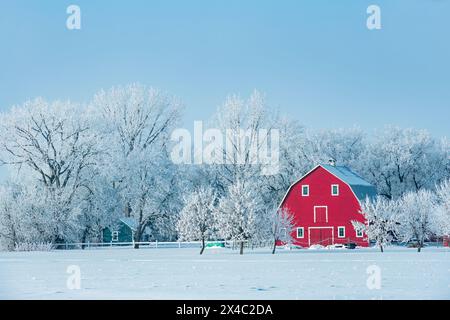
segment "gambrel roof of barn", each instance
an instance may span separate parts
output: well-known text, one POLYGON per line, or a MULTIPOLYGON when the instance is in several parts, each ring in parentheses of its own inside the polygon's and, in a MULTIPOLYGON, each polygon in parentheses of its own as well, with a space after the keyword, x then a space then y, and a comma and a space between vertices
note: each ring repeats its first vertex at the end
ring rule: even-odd
POLYGON ((365 200, 367 197, 372 198, 377 195, 376 188, 371 184, 355 173, 346 166, 335 166, 327 164, 320 164, 320 166, 344 182, 348 184, 355 194, 359 200, 365 200))
POLYGON ((346 166, 339 166, 328 164, 319 164, 301 178, 292 184, 289 188, 282 200, 280 206, 282 205, 293 187, 315 171, 320 167, 336 177, 348 185, 351 189, 358 200, 363 201, 367 198, 375 198, 377 194, 376 188, 371 184, 355 173, 346 166))

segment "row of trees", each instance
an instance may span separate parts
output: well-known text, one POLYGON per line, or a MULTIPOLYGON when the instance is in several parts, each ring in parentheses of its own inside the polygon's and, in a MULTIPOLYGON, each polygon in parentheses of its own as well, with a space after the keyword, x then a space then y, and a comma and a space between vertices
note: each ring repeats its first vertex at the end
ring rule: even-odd
POLYGON ((355 229, 363 232, 368 236, 370 240, 375 242, 382 252, 386 246, 390 244, 394 241, 405 242, 413 242, 420 252, 424 245, 425 241, 435 237, 450 235, 450 179, 440 185, 434 190, 420 190, 416 192, 408 192, 398 199, 392 200, 379 196, 375 199, 367 199, 362 204, 362 212, 364 215, 367 223, 353 222, 355 229))
POLYGON ((204 252, 206 240, 215 239, 228 239, 240 244, 240 254, 243 254, 245 243, 266 243, 271 240, 273 244, 272 252, 274 254, 278 240, 289 244, 292 240, 291 236, 294 228, 293 217, 289 212, 279 210, 275 207, 267 208, 257 200, 256 190, 252 189, 243 181, 238 181, 234 184, 229 186, 227 195, 219 199, 214 190, 202 188, 192 193, 184 199, 185 203, 177 223, 177 229, 180 240, 201 240, 202 244, 200 255, 204 252))
POLYGON ((235 131, 243 130, 247 133, 245 140, 234 140, 227 136, 226 146, 219 156, 229 160, 222 164, 186 165, 174 164, 170 156, 177 141, 172 140, 171 133, 180 126, 182 107, 177 99, 163 92, 137 84, 99 91, 89 104, 83 105, 70 102, 48 102, 42 99, 33 100, 0 114, 0 165, 8 169, 8 178, 0 186, 0 244, 10 250, 20 243, 52 243, 97 241, 105 227, 111 226, 122 216, 130 216, 138 222, 134 241, 139 242, 146 227, 150 227, 155 238, 171 240, 187 236, 189 227, 193 222, 183 224, 194 212, 198 212, 200 224, 206 223, 201 229, 211 231, 210 224, 214 225, 214 233, 188 236, 196 240, 209 239, 216 237, 247 241, 261 233, 258 239, 278 236, 278 231, 267 226, 273 225, 276 208, 290 185, 317 163, 326 161, 331 157, 343 165, 347 165, 373 183, 384 199, 395 200, 410 192, 430 190, 450 177, 450 142, 446 139, 435 139, 426 131, 388 127, 372 136, 357 128, 317 131, 305 128, 295 120, 284 118, 267 106, 263 95, 256 92, 246 99, 231 95, 204 127, 235 131), (271 175, 264 175, 267 164, 255 163, 252 158, 255 148, 267 148, 265 143, 253 141, 272 129, 279 129, 280 142, 278 157, 273 159, 280 170, 271 175), (203 200, 204 204, 198 204, 195 198, 203 200), (254 233, 255 228, 266 231, 254 233))

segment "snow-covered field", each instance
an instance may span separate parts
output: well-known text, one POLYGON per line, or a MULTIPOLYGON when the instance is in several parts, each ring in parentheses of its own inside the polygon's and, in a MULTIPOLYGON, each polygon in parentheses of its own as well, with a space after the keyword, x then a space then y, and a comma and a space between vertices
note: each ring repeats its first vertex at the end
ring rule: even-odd
POLYGON ((0 298, 5 299, 213 299, 450 299, 450 250, 443 248, 428 248, 418 254, 414 249, 390 248, 383 254, 374 249, 348 250, 281 250, 273 256, 266 250, 248 250, 243 257, 228 249, 208 249, 202 257, 196 249, 116 249, 33 252, 0 252, 0 298), (81 273, 81 289, 71 291, 67 286, 67 268, 72 265, 79 266, 81 273), (368 269, 381 271, 381 289, 369 289, 366 282, 374 279, 367 273, 368 269))

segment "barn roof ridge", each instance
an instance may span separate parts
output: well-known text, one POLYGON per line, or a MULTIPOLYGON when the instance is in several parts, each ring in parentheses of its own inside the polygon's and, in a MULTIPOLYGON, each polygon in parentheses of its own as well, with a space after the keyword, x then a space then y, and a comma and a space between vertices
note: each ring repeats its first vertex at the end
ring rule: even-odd
POLYGON ((327 164, 318 164, 322 167, 331 173, 335 174, 338 178, 351 184, 358 185, 372 186, 372 184, 371 184, 359 175, 352 170, 347 166, 339 166, 337 165, 335 166, 327 164))

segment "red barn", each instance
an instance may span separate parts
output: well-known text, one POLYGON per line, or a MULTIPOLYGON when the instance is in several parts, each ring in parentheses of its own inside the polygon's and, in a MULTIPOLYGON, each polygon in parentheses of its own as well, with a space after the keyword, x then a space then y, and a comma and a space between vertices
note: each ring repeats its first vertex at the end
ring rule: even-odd
POLYGON ((353 172, 346 166, 336 166, 333 160, 328 165, 322 164, 317 166, 290 187, 281 204, 281 208, 289 210, 294 217, 295 229, 293 236, 294 244, 303 247, 319 244, 325 246, 336 244, 354 243, 360 246, 368 246, 368 239, 364 234, 358 233, 353 228, 352 221, 364 222, 363 216, 359 213, 361 209, 359 201, 376 195, 375 187, 353 172))

